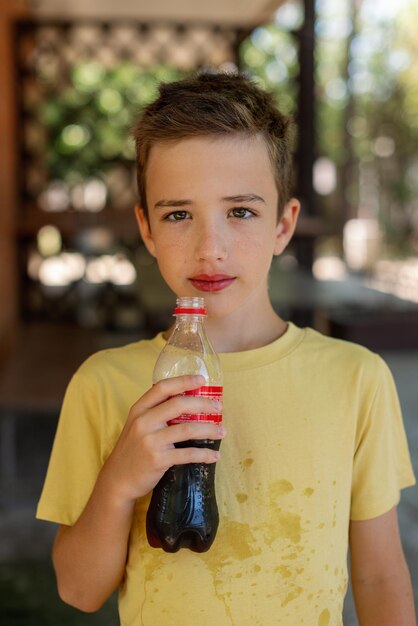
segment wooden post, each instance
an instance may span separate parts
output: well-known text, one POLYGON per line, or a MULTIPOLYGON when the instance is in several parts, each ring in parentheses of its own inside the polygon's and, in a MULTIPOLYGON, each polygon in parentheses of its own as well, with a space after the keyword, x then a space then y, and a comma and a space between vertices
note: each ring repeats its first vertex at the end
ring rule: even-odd
MULTIPOLYGON (((313 167, 315 156, 315 89, 314 85, 315 9, 314 0, 304 0, 305 14, 304 24, 298 33, 300 70, 299 79, 298 133, 298 146, 296 158, 298 174, 297 178, 297 195, 301 198, 303 215, 307 217, 316 217, 315 197, 313 185, 313 167)), ((300 264, 307 270, 311 269, 313 261, 313 238, 307 239, 299 246, 298 255, 300 264)))
POLYGON ((17 144, 16 131, 17 125, 15 93, 15 72, 13 50, 13 21, 28 14, 28 9, 25 0, 0 0, 0 347, 0 363, 4 358, 12 344, 16 333, 18 322, 18 276, 16 246, 16 222, 18 203, 16 183, 17 165, 17 144))

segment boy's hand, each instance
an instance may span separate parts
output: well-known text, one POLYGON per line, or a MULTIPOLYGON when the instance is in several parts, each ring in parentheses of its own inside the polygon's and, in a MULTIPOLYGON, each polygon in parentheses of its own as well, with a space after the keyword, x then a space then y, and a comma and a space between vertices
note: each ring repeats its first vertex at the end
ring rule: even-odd
POLYGON ((218 413, 221 408, 218 401, 197 396, 183 396, 178 394, 198 388, 204 384, 204 378, 200 376, 182 376, 160 381, 142 396, 131 408, 125 425, 114 449, 102 469, 108 485, 119 502, 132 505, 133 501, 151 491, 165 472, 173 465, 192 463, 212 463, 218 460, 219 452, 205 448, 176 448, 174 444, 183 441, 205 439, 217 440, 222 439, 225 433, 223 426, 211 423, 190 421, 175 425, 167 426, 168 421, 182 414, 201 413, 218 413))

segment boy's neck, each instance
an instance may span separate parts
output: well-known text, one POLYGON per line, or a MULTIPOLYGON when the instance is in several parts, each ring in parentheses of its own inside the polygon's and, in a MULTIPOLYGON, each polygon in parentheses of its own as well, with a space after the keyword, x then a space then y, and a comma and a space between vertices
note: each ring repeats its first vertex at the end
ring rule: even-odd
POLYGON ((206 326, 208 335, 213 346, 216 352, 220 353, 233 352, 240 352, 259 348, 268 345, 283 335, 287 329, 287 324, 273 310, 271 318, 263 324, 256 325, 251 329, 250 327, 244 328, 237 326, 234 320, 227 319, 217 322, 209 320, 206 326))
MULTIPOLYGON (((245 351, 262 347, 271 343, 282 336, 287 331, 287 323, 277 315, 271 306, 267 309, 264 309, 262 319, 258 316, 251 320, 245 319, 237 319, 240 313, 220 319, 208 318, 205 325, 208 336, 215 351, 219 353, 245 351)), ((173 326, 163 333, 166 340, 169 338, 174 327, 173 326)))

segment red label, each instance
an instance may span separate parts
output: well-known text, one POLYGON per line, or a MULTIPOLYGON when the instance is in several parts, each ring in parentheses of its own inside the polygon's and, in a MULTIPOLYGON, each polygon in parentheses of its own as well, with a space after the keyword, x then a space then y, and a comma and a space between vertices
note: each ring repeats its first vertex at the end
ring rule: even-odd
MULTIPOLYGON (((168 424, 171 425, 182 423, 188 421, 194 421, 216 423, 222 423, 222 413, 201 413, 199 414, 183 414, 169 421, 168 424)), ((179 395, 196 396, 222 400, 223 386, 203 386, 198 389, 187 391, 179 395)))
POLYGON ((206 309, 204 308, 198 308, 176 307, 174 310, 174 315, 188 314, 195 315, 206 315, 206 309))

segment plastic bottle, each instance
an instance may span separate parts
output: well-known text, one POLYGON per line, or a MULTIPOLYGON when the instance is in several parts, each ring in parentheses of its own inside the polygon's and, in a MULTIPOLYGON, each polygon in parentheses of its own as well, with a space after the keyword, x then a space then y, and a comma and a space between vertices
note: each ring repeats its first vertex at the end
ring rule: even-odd
MULTIPOLYGON (((167 552, 175 552, 184 547, 200 553, 209 549, 215 538, 219 520, 214 481, 216 464, 193 463, 173 466, 166 472, 154 488, 147 514, 146 525, 148 542, 152 547, 161 548, 167 552)), ((153 375, 153 384, 162 379, 189 374, 199 374, 205 378, 205 385, 185 394, 222 398, 222 374, 219 360, 210 343, 205 332, 204 321, 206 314, 203 298, 182 297, 177 299, 177 305, 174 312, 176 322, 174 330, 156 363, 153 375)), ((190 420, 207 421, 222 423, 222 413, 212 414, 190 414, 182 415, 170 421, 169 425, 190 420)), ((220 440, 191 440, 176 444, 176 447, 207 447, 218 450, 220 445, 220 440)))

